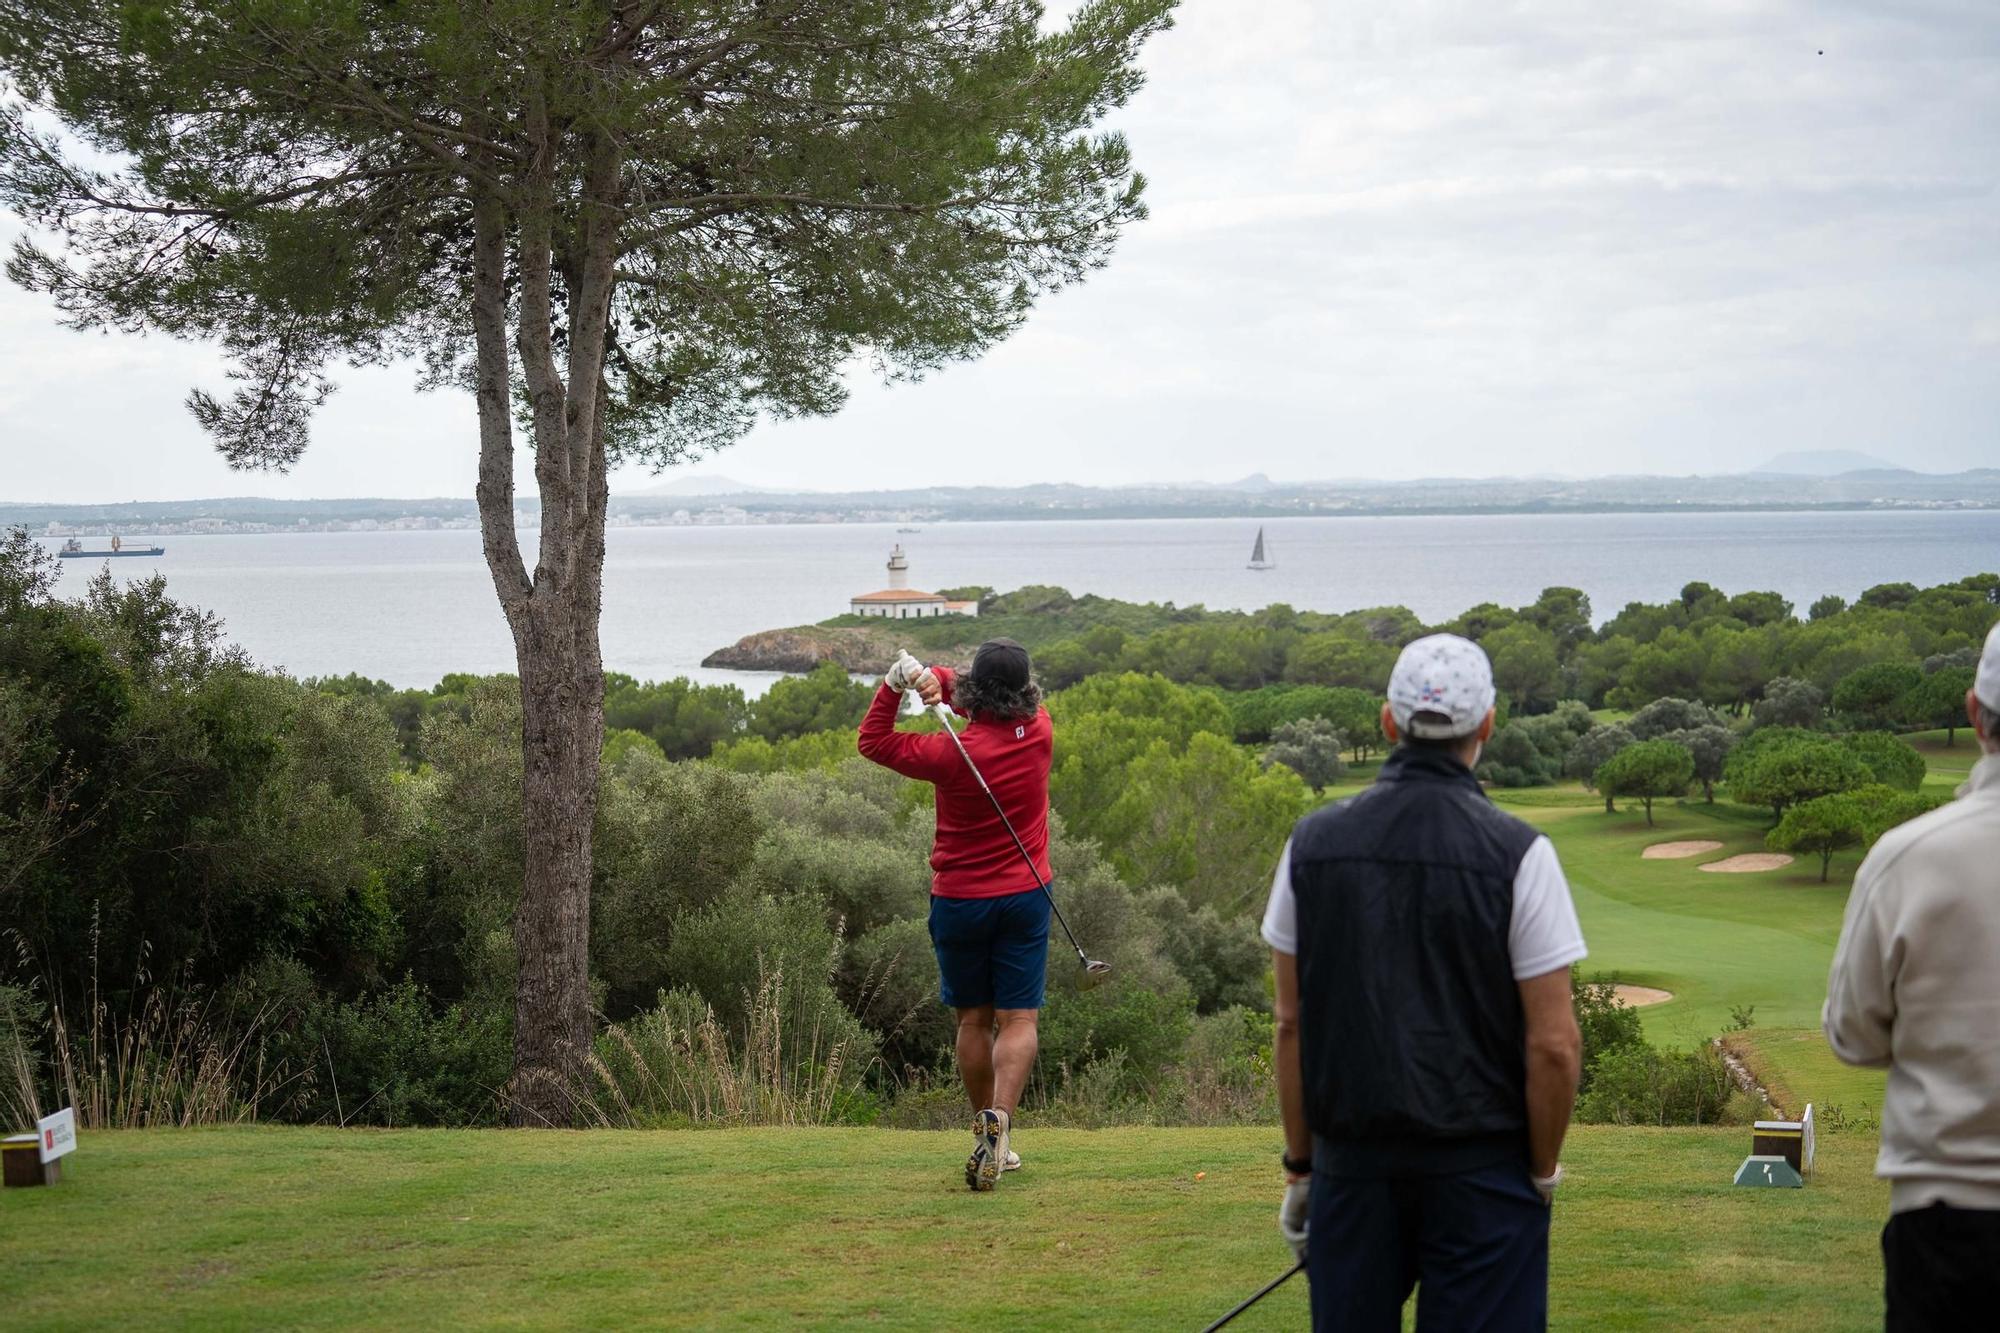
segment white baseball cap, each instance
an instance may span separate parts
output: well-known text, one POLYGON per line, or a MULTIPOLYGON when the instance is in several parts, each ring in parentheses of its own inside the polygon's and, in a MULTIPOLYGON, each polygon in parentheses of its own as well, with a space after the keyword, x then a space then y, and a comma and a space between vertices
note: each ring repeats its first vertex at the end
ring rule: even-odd
POLYGON ((1974 684, 1974 692, 1979 701, 1991 710, 2000 711, 2000 623, 1996 623, 1987 636, 1977 669, 1974 684))
POLYGON ((1417 639, 1403 649, 1390 678, 1388 700, 1395 725, 1406 735, 1427 739, 1455 739, 1475 733, 1495 703, 1496 694, 1490 662, 1485 652, 1474 642, 1456 635, 1440 634, 1417 639), (1417 719, 1417 714, 1440 716, 1417 719))

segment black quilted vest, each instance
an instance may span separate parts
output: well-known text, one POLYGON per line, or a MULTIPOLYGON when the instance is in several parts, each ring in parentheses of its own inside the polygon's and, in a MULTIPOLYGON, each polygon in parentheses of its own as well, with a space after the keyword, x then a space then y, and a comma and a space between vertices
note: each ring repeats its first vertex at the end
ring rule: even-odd
POLYGON ((1296 902, 1303 1076, 1318 1168, 1340 1176, 1387 1176, 1468 1170, 1525 1155, 1525 1024, 1508 952, 1516 872, 1538 833, 1492 805, 1468 768, 1449 755, 1406 747, 1393 752, 1370 789, 1302 819, 1292 837, 1290 868, 1296 902))

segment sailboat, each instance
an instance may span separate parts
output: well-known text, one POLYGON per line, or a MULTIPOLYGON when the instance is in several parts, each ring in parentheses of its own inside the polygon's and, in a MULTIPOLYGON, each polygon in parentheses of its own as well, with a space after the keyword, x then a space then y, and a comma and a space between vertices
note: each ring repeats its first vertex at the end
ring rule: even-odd
POLYGON ((1277 567, 1274 559, 1269 558, 1265 538, 1264 530, 1260 525, 1248 566, 1249 570, 1269 570, 1277 567))

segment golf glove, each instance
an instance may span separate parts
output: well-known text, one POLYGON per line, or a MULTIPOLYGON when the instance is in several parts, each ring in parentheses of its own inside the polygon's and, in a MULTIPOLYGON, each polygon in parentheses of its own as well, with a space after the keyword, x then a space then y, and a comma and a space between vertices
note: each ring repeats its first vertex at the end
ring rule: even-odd
POLYGON ((901 651, 884 677, 884 683, 894 691, 900 693, 909 688, 918 685, 924 676, 929 674, 928 669, 906 651, 901 651))
POLYGON ((1279 1214, 1279 1225, 1282 1236, 1302 1263, 1307 1256, 1309 1211, 1310 1177, 1288 1183, 1279 1214))

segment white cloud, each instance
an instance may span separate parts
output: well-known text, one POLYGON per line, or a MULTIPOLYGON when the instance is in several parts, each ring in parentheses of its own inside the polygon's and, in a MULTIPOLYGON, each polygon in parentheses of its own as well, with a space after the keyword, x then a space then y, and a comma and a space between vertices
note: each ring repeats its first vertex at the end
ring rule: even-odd
MULTIPOLYGON (((763 485, 880 485, 929 477, 976 482, 1203 477, 1724 470, 1791 447, 1853 447, 1940 469, 1991 462, 1990 424, 2000 412, 2000 70, 2000 15, 1984 0, 1822 3, 1722 0, 1666 6, 1598 0, 1434 3, 1186 0, 1177 26, 1148 49, 1149 88, 1118 118, 1151 182, 1152 220, 1130 232, 1109 269, 1044 303, 1024 331, 980 362, 887 390, 862 377, 840 418, 766 425, 710 467, 763 485)), ((0 301, 0 420, 8 429, 0 494, 20 498, 259 491, 290 494, 469 493, 474 439, 469 404, 455 395, 416 397, 399 371, 353 375, 324 418, 314 454, 286 480, 226 476, 177 406, 188 384, 218 373, 201 349, 56 333, 39 302, 11 290, 0 301)))

